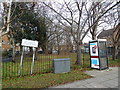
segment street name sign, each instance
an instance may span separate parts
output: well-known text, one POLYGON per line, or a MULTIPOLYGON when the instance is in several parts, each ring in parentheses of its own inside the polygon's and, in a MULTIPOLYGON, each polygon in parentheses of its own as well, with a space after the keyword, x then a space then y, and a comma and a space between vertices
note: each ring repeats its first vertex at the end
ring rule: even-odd
POLYGON ((25 39, 22 39, 22 41, 21 45, 23 46, 22 49, 22 53, 21 57, 20 64, 18 72, 18 75, 20 75, 20 71, 22 67, 23 60, 24 48, 24 47, 28 46, 26 47, 32 47, 33 49, 33 56, 32 61, 30 74, 34 73, 33 72, 34 61, 35 55, 35 48, 39 47, 38 46, 38 41, 29 40, 25 39))
POLYGON ((22 39, 22 44, 20 45, 24 46, 33 47, 38 47, 38 41, 29 40, 25 39, 22 39))

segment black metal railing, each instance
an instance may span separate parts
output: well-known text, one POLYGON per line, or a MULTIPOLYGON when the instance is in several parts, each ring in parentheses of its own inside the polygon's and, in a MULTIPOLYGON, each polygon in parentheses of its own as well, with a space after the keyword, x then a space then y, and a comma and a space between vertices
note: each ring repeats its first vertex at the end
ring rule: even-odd
MULTIPOLYGON (((16 56, 15 54, 15 58, 14 61, 12 57, 9 53, 9 55, 3 54, 2 61, 2 73, 3 71, 2 75, 3 79, 6 78, 16 77, 21 76, 31 75, 31 70, 32 58, 32 54, 34 53, 26 52, 28 51, 24 52, 23 60, 21 68, 20 67, 21 58, 22 52, 17 52, 16 56), (19 71, 20 69, 20 73, 19 71)), ((37 51, 36 55, 35 53, 35 58, 32 74, 35 74, 48 73, 52 72, 52 61, 53 59, 62 58, 70 58, 71 68, 76 69, 74 68, 78 68, 73 65, 75 65, 76 57, 77 56, 75 51, 73 51, 66 49, 67 50, 62 50, 58 52, 59 51, 54 51, 49 53, 49 52, 47 53, 39 51, 37 51)), ((88 53, 86 53, 82 52, 82 59, 81 63, 82 63, 84 67, 89 67, 90 64, 89 63, 90 60, 88 59, 90 58, 88 53)))
MULTIPOLYGON (((2 61, 2 73, 3 71, 2 76, 4 78, 8 78, 12 77, 21 76, 30 75, 31 73, 32 56, 32 55, 29 54, 31 53, 24 52, 23 60, 21 68, 20 68, 21 56, 21 52, 18 52, 20 53, 16 55, 14 61, 12 57, 13 56, 3 56, 2 61), (20 73, 19 71, 20 70, 20 73)), ((75 57, 73 58, 72 59, 72 60, 76 58, 75 54, 75 53, 68 52, 70 53, 63 51, 64 52, 60 51, 62 52, 58 54, 58 52, 54 52, 51 54, 49 53, 45 54, 47 53, 42 53, 38 52, 36 53, 35 58, 33 69, 32 74, 41 73, 48 73, 52 72, 52 60, 58 58, 70 58, 70 54, 73 57, 74 55, 75 57)))

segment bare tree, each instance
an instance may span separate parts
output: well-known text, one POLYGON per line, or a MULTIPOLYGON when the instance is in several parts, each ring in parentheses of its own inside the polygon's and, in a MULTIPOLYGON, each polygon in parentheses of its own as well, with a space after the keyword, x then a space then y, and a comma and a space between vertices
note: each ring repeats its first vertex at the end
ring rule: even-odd
POLYGON ((65 21, 66 21, 71 28, 70 29, 72 35, 77 47, 77 59, 75 63, 76 64, 82 64, 81 61, 81 49, 80 45, 81 45, 84 38, 90 30, 91 28, 95 28, 94 27, 98 22, 104 15, 105 14, 114 7, 120 3, 120 2, 118 2, 110 7, 105 9, 105 10, 100 12, 100 13, 96 18, 94 22, 95 23, 93 23, 88 27, 86 27, 86 24, 89 19, 91 15, 91 13, 96 6, 97 5, 93 5, 95 6, 91 5, 88 10, 89 12, 87 13, 90 13, 86 16, 84 16, 85 12, 86 12, 85 10, 85 6, 88 5, 87 3, 80 1, 75 0, 77 1, 73 2, 75 1, 71 2, 68 2, 64 1, 64 6, 66 10, 66 12, 64 13, 59 13, 58 10, 57 10, 50 5, 49 5, 44 2, 42 3, 45 5, 55 12, 57 14, 62 18, 61 23, 63 19, 65 21))
POLYGON ((103 18, 104 23, 105 23, 110 26, 113 31, 113 33, 111 37, 112 41, 113 48, 112 53, 112 58, 114 61, 117 57, 119 51, 118 47, 119 48, 118 42, 119 44, 119 42, 116 35, 119 33, 120 26, 119 17, 120 19, 119 12, 118 8, 120 8, 118 6, 120 5, 119 3, 118 5, 111 10, 111 13, 110 11, 107 13, 106 14, 103 18))
MULTIPOLYGON (((12 55, 13 58, 12 61, 15 62, 15 53, 16 45, 14 35, 13 33, 15 33, 13 29, 12 31, 13 27, 12 29, 13 26, 11 25, 15 22, 13 21, 24 14, 22 13, 21 13, 18 15, 19 14, 15 15, 14 11, 15 13, 15 10, 18 10, 15 8, 19 7, 17 5, 21 3, 13 3, 12 0, 9 1, 11 2, 7 2, 3 3, 3 8, 4 6, 3 10, 3 14, 2 18, 4 19, 2 27, 0 29, 0 34, 1 36, 6 35, 7 35, 10 41, 12 46, 12 52, 13 50, 12 55)), ((24 8, 20 8, 21 10, 21 12, 25 9, 24 8)), ((32 7, 34 6, 33 4, 32 7)))
MULTIPOLYGON (((94 23, 95 23, 96 20, 98 16, 98 13, 101 7, 99 4, 101 3, 99 2, 94 3, 96 2, 92 2, 92 6, 94 7, 93 9, 90 13, 87 9, 87 7, 85 7, 85 8, 87 12, 88 17, 89 16, 90 16, 88 21, 88 25, 89 27, 94 23), (93 6, 97 6, 95 7, 93 6), (89 14, 90 14, 91 15, 89 15, 89 14)), ((97 22, 96 23, 90 30, 90 33, 92 37, 92 40, 96 40, 96 37, 98 24, 99 21, 97 22)))
MULTIPOLYGON (((4 24, 0 29, 0 34, 1 36, 9 32, 10 21, 11 9, 12 4, 12 0, 10 0, 9 5, 7 16, 7 18, 5 22, 5 19, 6 17, 4 17, 4 24), (8 27, 7 28, 5 32, 2 31, 6 28, 4 27, 8 27)), ((4 2, 4 10, 6 10, 7 6, 6 2, 5 4, 4 2)))

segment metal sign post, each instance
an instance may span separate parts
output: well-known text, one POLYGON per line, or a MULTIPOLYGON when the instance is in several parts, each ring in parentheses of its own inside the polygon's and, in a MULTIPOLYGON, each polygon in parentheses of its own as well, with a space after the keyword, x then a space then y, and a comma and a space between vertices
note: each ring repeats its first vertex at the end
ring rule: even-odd
POLYGON ((20 71, 22 67, 23 60, 24 48, 25 46, 29 47, 33 47, 33 56, 32 61, 30 74, 34 73, 33 72, 34 61, 35 55, 35 48, 39 47, 38 46, 38 41, 29 40, 25 39, 22 39, 22 44, 21 45, 23 46, 22 51, 21 59, 19 69, 18 71, 18 75, 20 75, 20 71))
POLYGON ((31 71, 30 74, 32 74, 34 64, 35 52, 35 48, 33 46, 33 55, 31 67, 31 71))
POLYGON ((20 64, 18 72, 18 75, 20 75, 20 71, 22 67, 23 57, 24 51, 24 47, 22 47, 22 53, 21 57, 20 64))

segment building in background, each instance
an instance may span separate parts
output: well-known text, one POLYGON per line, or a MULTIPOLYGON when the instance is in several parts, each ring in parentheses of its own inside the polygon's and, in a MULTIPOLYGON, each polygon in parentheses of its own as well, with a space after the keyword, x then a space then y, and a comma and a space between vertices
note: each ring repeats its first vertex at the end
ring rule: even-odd
POLYGON ((2 47, 2 51, 9 51, 11 49, 11 45, 7 35, 3 35, 2 38, 2 42, 1 43, 2 47))
POLYGON ((107 47, 113 47, 113 30, 115 29, 111 29, 107 30, 103 30, 97 37, 99 39, 106 39, 107 41, 107 47))
MULTIPOLYGON (((2 39, 0 43, 0 44, 2 47, 2 51, 7 51, 12 50, 12 46, 8 36, 6 33, 5 35, 3 35, 1 39, 2 39)), ((15 44, 17 45, 14 47, 16 47, 15 51, 20 51, 20 47, 19 44, 15 44)))
POLYGON ((111 56, 115 48, 115 52, 117 56, 120 56, 120 24, 118 24, 115 28, 107 30, 104 30, 99 34, 97 38, 100 39, 107 39, 108 55, 109 53, 111 56))

